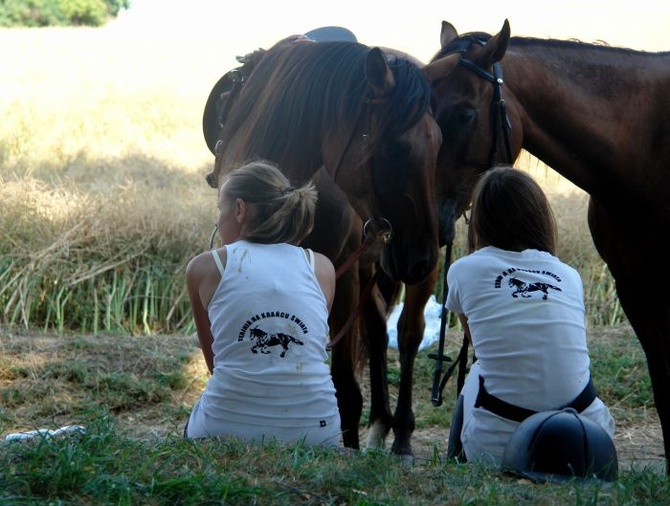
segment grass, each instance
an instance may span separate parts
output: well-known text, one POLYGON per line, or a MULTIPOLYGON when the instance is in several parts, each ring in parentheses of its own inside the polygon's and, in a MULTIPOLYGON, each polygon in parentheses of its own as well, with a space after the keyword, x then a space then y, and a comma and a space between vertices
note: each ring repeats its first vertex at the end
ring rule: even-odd
POLYGON ((265 504, 284 505, 307 504, 354 504, 358 505, 483 504, 508 505, 531 504, 660 504, 667 498, 668 482, 653 476, 636 474, 619 483, 607 486, 602 483, 536 486, 509 476, 495 474, 485 467, 471 466, 464 467, 436 460, 409 470, 380 452, 348 454, 296 445, 288 447, 271 443, 260 448, 256 445, 242 445, 233 441, 214 441, 203 443, 173 439, 150 443, 125 438, 104 420, 77 441, 41 441, 27 448, 10 448, 4 462, 12 468, 23 467, 31 471, 31 495, 24 494, 28 487, 24 478, 5 482, 4 495, 7 500, 34 500, 33 504, 46 504, 50 501, 62 500, 67 504, 265 504), (119 473, 119 461, 134 461, 136 455, 144 455, 143 459, 119 473))
MULTIPOLYGON (((301 445, 245 444, 232 440, 186 441, 180 436, 190 408, 207 381, 203 357, 186 336, 55 335, 0 327, 0 434, 81 423, 87 428, 84 435, 0 443, 0 504, 320 504, 392 505, 417 504, 547 505, 560 504, 664 504, 670 492, 670 483, 658 467, 645 467, 645 457, 622 437, 616 440, 621 462, 619 481, 612 484, 596 483, 556 485, 538 485, 481 465, 457 464, 444 458, 444 450, 455 394, 453 379, 446 387, 444 404, 437 409, 429 402, 434 362, 427 357, 433 349, 420 353, 416 361, 414 406, 417 426, 415 448, 418 457, 411 468, 384 450, 361 452, 313 448, 301 445), (628 450, 638 452, 632 460, 628 450)), ((629 427, 657 422, 644 359, 629 327, 592 329, 590 338, 595 382, 617 421, 618 432, 623 435, 629 427)), ((398 353, 391 349, 389 375, 391 396, 397 395, 398 353)), ((458 347, 457 336, 450 334, 446 352, 452 356, 458 347)))

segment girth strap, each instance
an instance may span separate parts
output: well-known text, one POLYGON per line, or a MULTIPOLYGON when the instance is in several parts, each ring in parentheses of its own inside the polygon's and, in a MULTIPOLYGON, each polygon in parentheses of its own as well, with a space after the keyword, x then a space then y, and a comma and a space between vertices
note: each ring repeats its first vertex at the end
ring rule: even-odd
MULTIPOLYGON (((530 416, 538 412, 511 404, 487 392, 484 385, 484 379, 480 374, 479 379, 479 392, 475 403, 475 407, 481 407, 501 417, 520 423, 530 416)), ((589 377, 589 381, 582 391, 572 402, 556 409, 574 408, 579 414, 584 410, 597 398, 597 393, 591 377, 589 377)))

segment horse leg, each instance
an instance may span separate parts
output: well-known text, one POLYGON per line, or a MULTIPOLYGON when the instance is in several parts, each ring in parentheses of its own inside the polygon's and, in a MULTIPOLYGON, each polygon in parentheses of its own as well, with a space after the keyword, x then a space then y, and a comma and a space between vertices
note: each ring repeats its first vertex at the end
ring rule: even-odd
MULTIPOLYGON (((370 409, 368 425, 368 433, 365 448, 384 448, 386 438, 391 428, 392 422, 392 417, 389 400, 387 373, 387 360, 388 340, 386 318, 388 305, 378 287, 375 287, 367 298, 363 299, 364 305, 360 316, 362 337, 365 345, 369 362, 370 396, 370 409)), ((366 287, 372 277, 372 265, 371 268, 361 268, 361 287, 366 287)))
POLYGON ((645 353, 654 396, 655 405, 659 418, 663 437, 666 468, 666 474, 670 475, 670 397, 668 393, 670 386, 670 312, 666 306, 660 307, 653 302, 648 296, 648 287, 644 290, 630 290, 627 285, 617 280, 617 292, 623 309, 636 334, 645 353))
POLYGON ((418 284, 406 286, 405 299, 402 312, 398 321, 398 345, 401 369, 400 376, 400 384, 396 408, 393 419, 394 441, 392 447, 392 452, 402 456, 413 456, 411 437, 415 427, 415 419, 412 404, 414 364, 424 334, 425 326, 424 308, 433 293, 438 275, 437 266, 424 281, 418 284))
POLYGON ((670 278, 662 267, 666 262, 666 248, 663 243, 670 230, 667 222, 652 219, 655 214, 641 210, 632 215, 629 206, 621 206, 626 211, 619 215, 609 211, 591 196, 589 200, 588 221, 594 243, 601 257, 605 260, 616 283, 616 291, 622 307, 645 353, 653 392, 655 405, 659 418, 663 437, 666 468, 666 474, 670 475, 670 397, 667 392, 670 388, 670 295, 661 291, 650 298, 648 280, 653 278, 658 286, 667 286, 670 278))
MULTIPOLYGON (((321 168, 314 176, 313 180, 319 193, 314 229, 303 245, 328 256, 333 262, 336 268, 343 264, 361 244, 362 221, 355 214, 342 190, 337 187, 328 173, 321 168)), ((355 366, 358 360, 358 334, 356 326, 352 326, 331 348, 331 374, 335 388, 341 420, 342 436, 344 446, 359 449, 359 436, 358 432, 363 403, 360 387, 356 379, 356 371, 355 366)), ((359 275, 355 264, 337 279, 335 295, 329 319, 330 339, 335 339, 357 307, 359 296, 359 275)))
MULTIPOLYGON (((356 378, 357 334, 354 324, 333 346, 331 353, 331 375, 334 383, 340 414, 343 443, 345 447, 357 449, 360 447, 358 430, 362 412, 363 400, 359 384, 356 378)), ((356 269, 351 268, 338 279, 330 321, 331 333, 331 340, 343 328, 350 315, 355 311, 358 304, 358 274, 356 269)))

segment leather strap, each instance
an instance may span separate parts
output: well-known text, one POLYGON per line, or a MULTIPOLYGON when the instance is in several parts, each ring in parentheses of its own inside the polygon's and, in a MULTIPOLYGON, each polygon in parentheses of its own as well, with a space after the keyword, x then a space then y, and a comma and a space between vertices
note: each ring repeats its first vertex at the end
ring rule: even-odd
MULTIPOLYGON (((479 379, 479 392, 475 403, 475 407, 481 407, 503 418, 515 421, 520 423, 530 416, 538 412, 524 408, 507 402, 487 392, 484 385, 484 379, 480 374, 479 379)), ((588 383, 582 391, 573 401, 566 405, 562 406, 557 409, 573 408, 579 413, 585 410, 597 397, 597 392, 590 376, 588 383)))

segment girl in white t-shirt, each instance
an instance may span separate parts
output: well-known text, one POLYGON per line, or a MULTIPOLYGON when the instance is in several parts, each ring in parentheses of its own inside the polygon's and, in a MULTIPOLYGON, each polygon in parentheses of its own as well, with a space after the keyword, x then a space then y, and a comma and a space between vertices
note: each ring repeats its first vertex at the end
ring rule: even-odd
POLYGON ((313 445, 339 446, 341 427, 335 391, 327 362, 328 318, 335 290, 335 270, 329 259, 324 255, 296 246, 312 231, 317 195, 312 183, 295 189, 275 165, 255 160, 231 172, 220 187, 218 230, 224 247, 196 256, 187 266, 186 279, 200 345, 211 376, 201 396, 193 407, 185 432, 185 437, 231 436, 250 441, 304 442, 313 445))
POLYGON ((471 368, 461 393, 463 419, 460 437, 465 458, 469 461, 483 459, 499 465, 507 442, 520 422, 535 412, 571 407, 600 425, 611 437, 614 433, 614 422, 608 409, 596 395, 590 375, 590 363, 587 346, 582 281, 577 271, 556 258, 556 224, 550 205, 540 186, 526 172, 506 166, 492 169, 484 174, 474 189, 468 240, 471 253, 451 264, 447 278, 449 289, 446 307, 457 315, 473 346, 476 360, 471 368))

